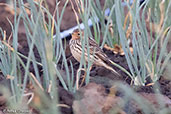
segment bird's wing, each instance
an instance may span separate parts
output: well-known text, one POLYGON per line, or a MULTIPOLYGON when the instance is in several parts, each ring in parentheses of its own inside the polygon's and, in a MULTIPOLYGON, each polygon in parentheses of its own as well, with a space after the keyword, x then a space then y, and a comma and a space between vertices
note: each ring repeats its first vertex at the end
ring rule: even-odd
POLYGON ((92 54, 93 56, 93 54, 100 58, 101 59, 106 63, 109 64, 109 60, 108 62, 109 59, 105 53, 103 51, 98 45, 94 39, 90 38, 89 39, 89 44, 90 54, 92 54))
POLYGON ((103 51, 98 45, 94 39, 90 38, 89 37, 89 42, 90 54, 97 53, 103 53, 103 51))
POLYGON ((95 41, 96 40, 94 40, 90 38, 89 39, 89 44, 90 54, 93 55, 94 53, 94 57, 102 60, 106 65, 107 66, 103 66, 110 70, 114 72, 112 73, 114 73, 119 76, 121 75, 117 73, 111 66, 113 66, 113 64, 111 60, 109 58, 98 45, 95 41))

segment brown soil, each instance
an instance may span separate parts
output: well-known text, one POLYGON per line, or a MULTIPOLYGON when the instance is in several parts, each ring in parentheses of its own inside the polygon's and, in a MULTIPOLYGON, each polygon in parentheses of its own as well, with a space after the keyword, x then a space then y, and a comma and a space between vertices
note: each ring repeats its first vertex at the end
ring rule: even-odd
MULTIPOLYGON (((105 88, 107 93, 109 92, 109 88, 111 87, 110 83, 107 83, 111 80, 114 81, 118 81, 118 80, 128 84, 132 83, 131 82, 131 80, 127 75, 117 68, 113 67, 115 69, 121 74, 121 77, 115 76, 113 73, 106 69, 102 67, 93 67, 93 68, 90 74, 91 78, 91 82, 92 82, 103 85, 105 88)), ((0 27, 7 32, 7 39, 10 35, 11 33, 11 28, 6 18, 7 17, 13 22, 13 12, 6 7, 8 6, 3 5, 1 6, 0 7, 0 15, 1 13, 0 22, 0 27)), ((76 20, 70 4, 68 4, 65 12, 64 15, 61 26, 61 31, 65 30, 76 25, 76 20)), ((74 95, 66 90, 60 86, 59 87, 58 91, 59 95, 59 100, 61 104, 66 104, 72 107, 73 102, 74 98, 74 95)), ((159 81, 158 80, 159 84, 161 93, 171 99, 171 91, 170 86, 171 88, 171 81, 168 80, 162 77, 161 77, 159 81)), ((104 49, 104 51, 112 61, 113 61, 124 67, 127 70, 129 70, 127 63, 124 56, 122 56, 114 54, 110 51, 104 49)), ((19 51, 25 55, 27 55, 29 50, 26 41, 25 35, 21 24, 19 31, 19 42, 20 46, 19 51)), ((137 92, 154 93, 154 89, 153 86, 146 86, 142 87, 133 87, 137 92)), ((79 66, 79 63, 73 58, 71 56, 70 50, 66 50, 66 54, 68 59, 72 61, 74 69, 74 74, 76 74, 76 72, 79 66)), ((55 6, 55 1, 57 0, 49 0, 48 3, 50 12, 53 14, 55 6)), ((72 108, 65 108, 61 108, 62 114, 72 114, 73 112, 72 108)), ((61 11, 65 2, 64 0, 61 0, 59 7, 59 11, 61 11)), ((0 83, 1 85, 4 79, 1 73, 0 76, 0 83)), ((40 60, 39 56, 40 55, 36 54, 36 59, 40 60)), ((3 105, 0 102, 0 109, 2 110, 3 105)), ((122 96, 122 94, 118 92, 118 96, 122 96)), ((103 4, 105 0, 101 0, 102 4, 103 4)), ((2 37, 0 34, 0 38, 2 41, 2 37)), ((135 111, 136 112, 131 112, 130 114, 137 112, 135 111)), ((30 68, 31 71, 34 68, 30 68)), ((69 41, 69 39, 66 40, 69 41)), ((68 63, 70 66, 69 62, 68 63)), ((1 97, 1 92, 0 95, 1 97)))

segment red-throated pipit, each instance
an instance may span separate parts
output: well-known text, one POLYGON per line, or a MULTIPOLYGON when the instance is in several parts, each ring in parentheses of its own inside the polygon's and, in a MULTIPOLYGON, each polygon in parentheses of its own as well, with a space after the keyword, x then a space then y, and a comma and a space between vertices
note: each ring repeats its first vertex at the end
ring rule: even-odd
MULTIPOLYGON (((88 38, 88 43, 90 44, 86 45, 86 43, 84 49, 85 61, 88 62, 88 51, 87 49, 89 45, 89 58, 90 56, 89 60, 94 64, 98 66, 102 66, 110 70, 114 73, 118 75, 120 75, 110 66, 108 65, 111 65, 113 63, 107 56, 94 40, 92 38, 88 38)), ((85 38, 84 37, 84 33, 85 32, 77 30, 73 31, 72 35, 72 39, 70 41, 69 46, 70 44, 70 49, 73 56, 78 62, 80 62, 82 54, 82 47, 81 38, 85 38), (81 36, 82 34, 82 37, 81 36)))

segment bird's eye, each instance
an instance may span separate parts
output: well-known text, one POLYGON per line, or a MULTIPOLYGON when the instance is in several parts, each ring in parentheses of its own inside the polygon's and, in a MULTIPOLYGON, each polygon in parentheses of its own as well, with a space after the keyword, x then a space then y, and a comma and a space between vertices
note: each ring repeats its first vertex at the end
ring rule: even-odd
POLYGON ((80 35, 80 33, 77 34, 80 35))

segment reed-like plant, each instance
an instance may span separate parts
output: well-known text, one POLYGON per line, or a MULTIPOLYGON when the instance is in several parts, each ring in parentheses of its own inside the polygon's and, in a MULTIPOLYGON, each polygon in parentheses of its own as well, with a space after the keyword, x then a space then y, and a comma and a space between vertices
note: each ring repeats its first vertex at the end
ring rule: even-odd
MULTIPOLYGON (((56 80, 59 79, 63 87, 68 91, 75 92, 79 87, 80 72, 83 67, 86 72, 86 84, 89 84, 91 62, 86 63, 84 59, 84 50, 82 55, 80 65, 77 74, 74 74, 72 62, 70 60, 70 69, 66 58, 64 45, 60 36, 60 27, 65 9, 68 3, 73 1, 66 0, 61 13, 58 9, 58 5, 61 2, 56 1, 56 7, 53 15, 49 13, 47 5, 43 6, 44 0, 38 2, 30 0, 26 1, 30 4, 26 7, 22 0, 18 0, 18 5, 15 0, 14 1, 14 9, 15 13, 14 18, 14 25, 10 22, 12 30, 12 44, 7 43, 5 31, 1 30, 1 32, 3 39, 0 43, 0 71, 4 76, 10 80, 10 85, 11 95, 8 100, 10 107, 20 109, 27 93, 25 93, 29 78, 33 84, 40 91, 31 92, 41 98, 41 102, 38 102, 39 105, 34 105, 34 108, 45 114, 50 113, 60 113, 58 110, 58 97, 56 80), (28 57, 18 52, 18 28, 21 21, 23 22, 25 28, 27 43, 29 48, 28 57), (58 65, 61 59, 66 73, 67 80, 65 80, 63 74, 60 73, 58 65), (36 48, 41 60, 37 61, 34 50, 36 48), (32 62, 34 71, 34 75, 29 69, 32 62), (38 66, 42 67, 42 76, 40 73, 38 66), (24 58, 28 61, 26 63, 22 62, 24 58), (17 11, 17 5, 20 10, 18 15, 17 11), (30 16, 27 12, 26 9, 30 10, 30 16), (47 21, 45 21, 45 13, 47 16, 47 21), (76 75, 77 81, 73 80, 76 75), (57 35, 53 38, 54 33, 57 35), (24 70, 20 70, 22 66, 24 70), (56 20, 55 22, 55 14, 57 22, 56 20)), ((159 2, 159 0, 153 1, 147 0, 140 6, 138 1, 136 1, 131 5, 125 1, 132 20, 132 30, 132 37, 133 53, 129 50, 129 45, 127 41, 126 32, 129 28, 130 24, 126 24, 125 30, 124 25, 125 15, 123 10, 124 8, 120 0, 115 1, 111 0, 105 1, 104 9, 101 8, 99 0, 94 1, 88 0, 75 0, 79 13, 75 13, 77 17, 79 14, 81 19, 84 24, 84 35, 82 48, 84 49, 85 45, 88 44, 87 37, 93 37, 88 25, 88 19, 91 18, 93 23, 94 37, 101 47, 102 48, 106 42, 112 47, 116 43, 121 43, 131 74, 127 71, 118 65, 115 65, 118 67, 129 75, 133 80, 134 84, 145 85, 146 79, 149 75, 154 83, 156 82, 162 74, 168 61, 170 60, 171 54, 169 50, 167 50, 167 44, 170 37, 170 28, 171 22, 168 17, 171 9, 171 2, 167 0, 159 2), (150 32, 146 30, 147 25, 145 16, 149 10, 151 8, 151 14, 149 17, 150 32), (107 19, 107 24, 103 21, 107 18, 104 16, 106 7, 110 8, 110 13, 107 19), (114 32, 114 36, 111 35, 109 30, 110 20, 112 20, 114 32), (162 16, 164 16, 162 23, 158 25, 159 29, 153 29, 154 23, 159 23, 162 16), (100 37, 103 37, 102 45, 100 43, 100 37), (97 16, 100 23, 96 23, 97 16), (159 6, 164 6, 164 10, 159 6), (140 10, 142 10, 142 14, 140 16, 140 10), (101 36, 100 31, 103 31, 101 36), (155 34, 153 38, 153 33, 155 34)), ((122 88, 126 92, 128 97, 134 96, 133 97, 141 106, 145 113, 149 113, 150 109, 145 104, 149 104, 149 102, 145 103, 141 103, 144 99, 141 98, 129 88, 119 83, 118 86, 122 88)), ((4 87, 0 86, 0 87, 4 92, 4 87)), ((89 47, 88 50, 88 57, 90 57, 89 52, 89 47)), ((33 102, 32 99, 28 103, 33 102)), ((78 17, 77 22, 79 26, 78 17)))
MULTIPOLYGON (((55 64, 57 64, 62 53, 64 54, 64 50, 62 50, 62 42, 59 35, 56 41, 53 38, 54 28, 55 26, 56 33, 60 33, 59 32, 60 23, 56 23, 53 16, 49 12, 42 4, 44 1, 38 2, 28 0, 29 6, 25 6, 22 0, 17 1, 15 0, 13 5, 14 5, 15 16, 14 17, 14 25, 9 21, 11 25, 12 29, 12 44, 9 44, 6 40, 6 36, 2 30, 1 31, 4 40, 0 42, 1 47, 0 54, 0 69, 4 76, 9 78, 10 82, 11 94, 12 101, 10 98, 9 101, 10 107, 15 110, 22 110, 21 105, 25 99, 28 94, 26 90, 26 86, 28 83, 29 78, 35 87, 36 90, 37 86, 39 88, 36 92, 32 91, 33 97, 37 93, 41 93, 38 97, 46 98, 40 102, 46 101, 46 109, 48 105, 48 110, 44 109, 43 111, 42 106, 44 104, 37 103, 41 105, 34 105, 35 107, 38 110, 43 113, 58 113, 58 102, 57 85, 56 80, 58 76, 61 82, 65 89, 68 89, 67 85, 64 81, 55 64), (28 55, 27 57, 22 54, 18 52, 18 30, 19 24, 22 20, 25 28, 28 47, 29 49, 28 55), (38 53, 40 57, 39 63, 35 57, 35 52, 33 51, 36 47, 38 53), (30 66, 32 62, 35 73, 34 74, 29 70, 30 66), (48 13, 48 23, 45 22, 45 18, 44 13, 48 13), (42 67, 42 75, 40 75, 40 71, 37 66, 42 67), (27 13, 26 9, 30 11, 31 16, 27 13), (23 61, 23 58, 27 60, 25 64, 23 61), (19 15, 16 11, 19 7, 19 15), (20 71, 22 66, 24 70, 20 71), (45 94, 48 93, 50 97, 45 94), (56 52, 56 50, 61 52, 56 52), (23 75, 21 75, 21 71, 23 75), (58 44, 56 45, 57 41, 58 44), (18 3, 18 7, 17 6, 18 3)), ((33 102, 33 105, 35 100, 30 99, 27 103, 33 102)), ((64 7, 63 11, 66 9, 64 7)))
MULTIPOLYGON (((98 44, 99 42, 101 37, 103 37, 102 42, 103 43, 99 44, 99 45, 102 49, 105 43, 106 42, 111 43, 109 44, 113 45, 112 42, 111 34, 109 30, 109 24, 112 24, 110 20, 111 20, 112 15, 114 11, 115 6, 114 5, 111 9, 111 13, 109 14, 109 18, 107 20, 107 24, 105 24, 105 19, 107 18, 104 16, 108 14, 105 14, 105 10, 101 11, 100 1, 96 0, 96 2, 87 0, 83 1, 79 0, 75 0, 76 4, 77 4, 77 8, 79 12, 77 13, 74 7, 73 8, 74 11, 76 16, 78 25, 79 25, 78 16, 79 15, 84 25, 84 35, 82 48, 84 49, 85 43, 88 44, 87 39, 87 37, 92 37, 92 34, 89 29, 89 25, 88 20, 91 19, 92 21, 93 28, 94 32, 94 37, 97 42, 98 44), (102 36, 101 34, 102 32, 102 36)), ((89 76, 90 72, 89 69, 92 64, 90 61, 88 61, 87 66, 88 67, 86 67, 84 57, 84 51, 83 49, 82 58, 80 64, 79 70, 80 69, 82 68, 82 64, 84 63, 84 70, 86 69, 86 75, 87 73, 86 80, 86 85, 89 81, 89 76)), ((128 75, 131 77, 131 74, 129 72, 119 65, 113 62, 113 65, 119 68, 123 71, 128 75)), ((88 57, 90 57, 89 50, 88 48, 88 57)), ((105 6, 107 3, 108 2, 105 2, 105 6)), ((80 72, 79 75, 77 76, 80 76, 80 72)), ((70 0, 71 2, 72 4, 72 1, 70 0)))
POLYGON ((166 50, 167 44, 169 39, 170 29, 170 22, 168 18, 171 2, 165 1, 158 2, 160 1, 151 2, 147 0, 145 0, 143 4, 140 7, 140 2, 135 0, 131 7, 125 0, 125 2, 129 10, 132 22, 132 40, 133 52, 132 54, 130 50, 127 42, 126 33, 126 30, 123 29, 124 18, 125 20, 124 12, 121 12, 122 7, 120 1, 117 1, 116 4, 115 10, 118 29, 120 37, 121 44, 125 54, 125 56, 127 60, 128 65, 134 80, 134 83, 140 85, 145 85, 147 76, 150 76, 153 82, 156 82, 162 74, 163 71, 165 67, 165 62, 167 63, 170 58, 171 54, 171 53, 166 50), (149 21, 149 23, 146 22, 146 18, 145 16, 149 10, 150 12, 147 14, 151 13, 153 15, 148 15, 149 21), (150 24, 150 31, 147 31, 147 24, 150 24), (158 46, 162 39, 164 39, 162 43, 160 44, 163 46, 158 46), (158 28, 153 28, 151 27, 155 25, 158 28), (168 2, 168 5, 165 5, 165 2, 168 2), (155 6, 151 5, 155 3, 155 6), (159 11, 161 12, 157 12, 157 10, 159 11), (142 14, 140 13, 142 10, 142 14))

